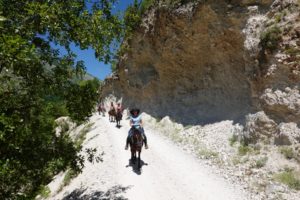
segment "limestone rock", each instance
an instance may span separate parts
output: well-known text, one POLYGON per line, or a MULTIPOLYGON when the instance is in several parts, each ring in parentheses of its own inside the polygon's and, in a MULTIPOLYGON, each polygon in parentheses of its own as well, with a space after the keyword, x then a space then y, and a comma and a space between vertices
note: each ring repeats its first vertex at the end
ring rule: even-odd
POLYGON ((283 144, 287 145, 288 144, 299 144, 300 142, 300 130, 296 123, 282 123, 280 124, 279 125, 279 134, 278 138, 284 140, 285 140, 283 144))
POLYGON ((248 50, 244 48, 244 41, 245 35, 241 31, 247 20, 248 16, 247 5, 242 11, 228 7, 230 4, 223 0, 216 2, 204 2, 194 5, 193 9, 188 6, 189 12, 180 12, 161 9, 150 12, 142 28, 134 33, 133 40, 129 41, 130 50, 127 54, 126 61, 120 60, 118 74, 120 79, 105 87, 103 93, 105 97, 112 92, 119 98, 123 97, 123 103, 129 107, 136 106, 154 117, 161 118, 168 116, 173 120, 185 124, 211 123, 223 120, 232 120, 239 122, 248 113, 252 111, 251 90, 247 75, 246 67, 254 63, 250 58, 248 50))
POLYGON ((288 87, 283 91, 278 89, 274 91, 271 89, 266 89, 261 97, 263 101, 263 105, 267 113, 275 119, 279 121, 300 123, 300 98, 299 89, 296 88, 292 89, 288 87))
MULTIPOLYGON (((202 125, 227 120, 232 120, 236 123, 243 123, 247 114, 262 111, 278 124, 292 122, 300 124, 300 57, 297 53, 300 42, 299 35, 300 26, 299 17, 300 10, 299 1, 295 0, 236 0, 200 1, 184 4, 173 9, 163 6, 149 10, 143 19, 143 23, 133 34, 133 39, 124 42, 130 50, 120 57, 117 72, 118 80, 111 80, 103 87, 103 96, 113 95, 127 107, 138 107, 143 111, 158 119, 168 116, 173 120, 184 125, 195 124, 202 125), (278 27, 279 40, 276 49, 269 50, 262 46, 261 38, 264 32, 265 36, 270 29, 270 27, 278 27)), ((272 37, 266 38, 272 41, 272 37)), ((262 119, 258 118, 256 123, 262 119)))
POLYGON ((262 111, 261 111, 254 114, 250 114, 246 116, 245 135, 246 138, 250 139, 251 142, 255 142, 263 137, 265 137, 269 138, 276 135, 278 131, 277 124, 271 119, 262 111))

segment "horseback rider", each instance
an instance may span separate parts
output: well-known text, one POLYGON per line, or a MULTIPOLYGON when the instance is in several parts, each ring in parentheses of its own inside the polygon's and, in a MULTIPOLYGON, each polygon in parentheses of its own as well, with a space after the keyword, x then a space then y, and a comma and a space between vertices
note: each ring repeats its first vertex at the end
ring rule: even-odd
POLYGON ((105 109, 104 104, 102 101, 100 104, 99 102, 98 109, 99 115, 101 115, 101 112, 104 117, 105 115, 105 109))
POLYGON ((127 150, 130 142, 130 140, 132 136, 134 129, 136 129, 142 134, 145 145, 145 148, 148 149, 147 140, 147 138, 145 134, 144 130, 142 126, 143 125, 141 117, 141 115, 139 115, 140 111, 139 109, 133 109, 129 112, 131 113, 130 120, 130 125, 131 129, 129 130, 126 142, 125 150, 127 150))
POLYGON ((111 111, 115 110, 114 103, 112 102, 111 101, 110 110, 111 111))
POLYGON ((123 111, 123 107, 122 109, 121 103, 117 103, 117 105, 116 110, 118 114, 118 112, 122 113, 123 111))
POLYGON ((103 101, 100 106, 101 111, 103 116, 105 116, 105 107, 103 101))

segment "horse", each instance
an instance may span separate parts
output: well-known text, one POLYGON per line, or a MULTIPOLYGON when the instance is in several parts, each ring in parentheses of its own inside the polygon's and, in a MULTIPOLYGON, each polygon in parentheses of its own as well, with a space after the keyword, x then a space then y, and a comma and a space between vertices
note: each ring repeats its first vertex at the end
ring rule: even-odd
POLYGON ((109 116, 109 120, 110 122, 114 122, 115 121, 116 113, 115 109, 112 109, 108 112, 109 116))
POLYGON ((100 106, 99 105, 98 110, 100 116, 102 112, 102 116, 105 117, 105 113, 106 111, 104 107, 105 106, 100 106))
POLYGON ((122 111, 117 111, 115 118, 116 120, 117 125, 115 126, 120 127, 120 122, 122 119, 122 111))
POLYGON ((138 164, 138 169, 142 168, 141 167, 141 152, 143 144, 143 139, 142 135, 139 131, 138 129, 133 129, 133 133, 131 137, 130 143, 131 157, 131 161, 134 165, 137 158, 138 164), (137 154, 138 152, 138 156, 137 154))

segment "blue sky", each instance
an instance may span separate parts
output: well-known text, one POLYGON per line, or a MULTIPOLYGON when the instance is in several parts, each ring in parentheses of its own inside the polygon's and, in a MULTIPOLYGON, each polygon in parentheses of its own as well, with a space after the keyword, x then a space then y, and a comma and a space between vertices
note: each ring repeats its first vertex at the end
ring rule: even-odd
MULTIPOLYGON (((104 79, 107 75, 111 73, 110 65, 102 62, 99 62, 95 57, 94 50, 90 48, 86 50, 80 50, 80 48, 75 46, 76 45, 71 45, 71 50, 78 55, 76 60, 83 60, 87 69, 87 72, 103 81, 104 79)), ((135 0, 118 0, 118 1, 115 6, 114 11, 114 12, 123 11, 135 0)), ((66 50, 62 47, 56 46, 56 48, 59 48, 61 54, 65 54, 66 50)))

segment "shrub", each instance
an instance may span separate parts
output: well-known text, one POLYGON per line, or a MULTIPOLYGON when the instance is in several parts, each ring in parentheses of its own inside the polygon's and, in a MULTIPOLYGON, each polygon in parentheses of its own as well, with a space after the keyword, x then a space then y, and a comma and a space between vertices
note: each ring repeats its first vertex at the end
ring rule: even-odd
POLYGON ((283 15, 284 14, 280 13, 276 15, 275 18, 275 22, 278 23, 282 20, 283 15))
POLYGON ((285 169, 285 171, 275 175, 274 177, 277 181, 287 185, 291 188, 293 189, 300 190, 300 181, 299 177, 294 171, 294 170, 289 169, 285 169))
POLYGON ((235 156, 232 158, 232 163, 235 165, 246 163, 249 161, 249 157, 245 157, 235 156))
POLYGON ((238 140, 238 136, 236 135, 232 135, 229 139, 230 146, 233 146, 238 140))
POLYGON ((261 38, 261 46, 265 49, 272 51, 274 51, 277 47, 281 39, 281 33, 282 33, 279 27, 275 25, 269 28, 264 32, 262 33, 261 38))
POLYGON ((64 187, 70 184, 71 180, 77 176, 78 174, 79 173, 71 169, 68 169, 68 170, 65 175, 63 180, 58 190, 59 193, 63 188, 64 187))
POLYGON ((213 151, 206 148, 199 148, 197 152, 197 155, 202 158, 207 159, 218 157, 218 153, 213 151))
POLYGON ((51 192, 48 186, 41 186, 41 187, 38 193, 43 199, 48 198, 51 192))
POLYGON ((240 156, 244 156, 245 155, 252 150, 251 149, 249 146, 244 145, 240 145, 238 148, 238 153, 240 156))
POLYGON ((267 162, 268 158, 266 157, 262 157, 264 158, 261 158, 257 160, 256 159, 255 166, 253 167, 257 168, 261 168, 265 166, 267 162))
POLYGON ((139 13, 142 14, 144 14, 155 2, 155 0, 143 0, 140 5, 139 13))
MULTIPOLYGON (((99 60, 108 61, 112 53, 111 46, 121 38, 122 26, 119 17, 111 13, 113 0, 104 1, 101 6, 97 0, 91 10, 86 7, 85 1, 71 0, 33 1, 29 0, 15 1, 2 0, 0 4, 1 9, 0 14, 0 106, 0 199, 34 199, 41 186, 48 184, 54 174, 69 167, 79 172, 83 165, 83 157, 79 155, 80 149, 76 148, 67 134, 56 137, 54 129, 56 118, 67 115, 78 121, 83 121, 91 115, 98 99, 98 89, 97 80, 87 82, 80 84, 76 81, 85 70, 83 62, 77 61, 75 54, 70 46, 74 44, 82 49, 86 49, 90 47, 95 50, 95 55, 99 60), (53 43, 66 49, 66 53, 60 52, 58 47, 53 47, 53 43)), ((67 125, 63 129, 68 130, 67 125)))
POLYGON ((293 56, 300 55, 300 49, 298 49, 294 47, 290 47, 286 49, 285 48, 285 52, 290 55, 293 56))
POLYGON ((295 154, 292 148, 290 147, 283 147, 281 148, 280 149, 280 153, 284 155, 285 158, 290 159, 294 158, 295 156, 295 154))

